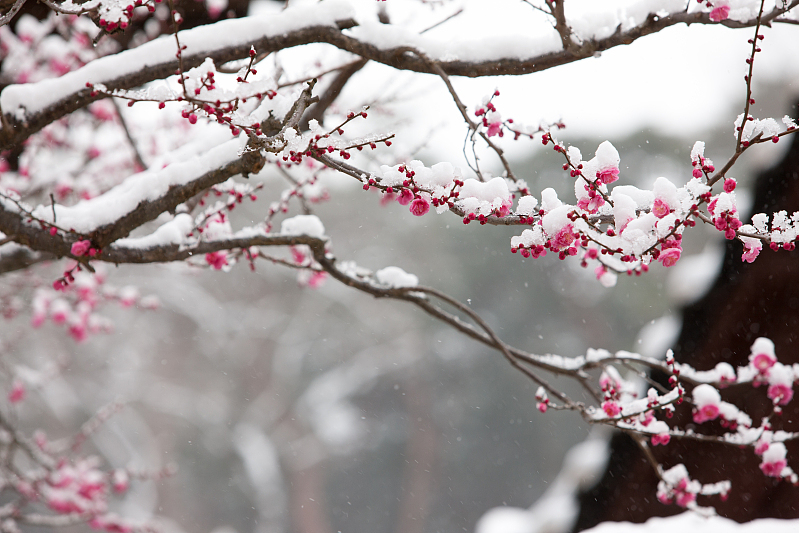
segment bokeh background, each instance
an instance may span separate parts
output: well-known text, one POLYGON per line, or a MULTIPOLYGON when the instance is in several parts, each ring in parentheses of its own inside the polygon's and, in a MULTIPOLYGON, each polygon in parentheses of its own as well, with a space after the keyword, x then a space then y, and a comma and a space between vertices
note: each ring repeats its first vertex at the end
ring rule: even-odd
MULTIPOLYGON (((68 435, 106 403, 120 400, 126 406, 93 436, 90 447, 110 464, 154 471, 168 464, 179 467, 172 477, 135 483, 129 496, 117 502, 122 513, 144 520, 154 516, 166 531, 264 533, 346 532, 405 533, 472 531, 479 517, 494 506, 528 507, 548 489, 568 449, 590 431, 575 414, 536 411, 535 386, 495 354, 402 302, 380 301, 330 281, 317 289, 299 286, 294 272, 262 261, 253 273, 243 263, 226 273, 180 265, 107 268, 109 282, 159 296, 160 310, 107 309, 116 331, 78 345, 52 324, 32 331, 24 315, 0 324, 6 364, 24 366, 43 379, 16 414, 23 429, 45 428, 52 437, 68 435)), ((620 278, 616 288, 606 289, 578 265, 552 257, 526 260, 509 251, 513 229, 463 224, 456 216, 431 214, 417 219, 397 204, 381 205, 380 197, 338 176, 326 180, 331 199, 313 207, 324 222, 336 256, 374 270, 395 264, 469 305, 486 319, 507 342, 536 353, 583 354, 589 346, 661 355, 679 330, 679 306, 701 295, 721 259, 717 232, 700 228, 687 239, 686 256, 671 272, 659 267, 641 278, 620 278)), ((702 139, 718 166, 733 150, 732 121, 742 111, 747 31, 677 27, 572 65, 525 77, 454 81, 462 99, 471 106, 498 87, 497 109, 518 121, 563 120, 568 127, 558 137, 590 156, 601 141, 610 140, 622 155, 622 182, 647 188, 660 175, 680 182, 690 177, 690 146, 702 139)), ((348 110, 376 101, 368 127, 397 131, 394 151, 376 155, 376 164, 416 158, 430 164, 446 160, 465 168, 461 143, 466 131, 440 80, 368 65, 347 85, 336 106, 348 110)), ((757 67, 754 115, 782 117, 799 90, 799 56, 795 52, 795 29, 769 29, 757 67)), ((492 2, 491 8, 474 0, 433 3, 419 27, 430 25, 463 7, 465 13, 429 32, 444 39, 454 31, 484 37, 511 31, 541 31, 522 2, 492 2)), ((573 187, 558 156, 534 141, 504 141, 517 173, 535 192, 553 186, 565 199, 573 187)), ((768 145, 748 153, 735 170, 745 205, 747 181, 754 171, 778 161, 782 145, 768 145)), ((335 64, 342 52, 317 47, 281 53, 282 66, 296 78, 308 72, 301 56, 313 53, 335 64)), ((253 179, 265 182, 265 196, 280 193, 282 177, 269 168, 253 179)), ((386 6, 394 21, 412 16, 418 3, 392 1, 386 6)), ((263 204, 257 203, 235 213, 241 224, 262 218, 263 204)), ((283 3, 261 1, 250 6, 253 11, 279 10, 283 3)), ((39 271, 43 277, 61 272, 58 264, 39 271)), ((484 151, 487 166, 500 170, 484 151)))

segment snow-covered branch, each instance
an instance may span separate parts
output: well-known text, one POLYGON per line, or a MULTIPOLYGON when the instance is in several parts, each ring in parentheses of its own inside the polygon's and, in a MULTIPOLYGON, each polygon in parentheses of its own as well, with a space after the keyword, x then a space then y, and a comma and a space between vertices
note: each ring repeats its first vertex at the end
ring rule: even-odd
MULTIPOLYGON (((473 77, 529 74, 580 60, 617 46, 630 44, 638 39, 677 24, 722 24, 733 29, 758 25, 758 19, 713 21, 708 13, 681 11, 665 14, 648 13, 631 28, 620 24, 613 34, 605 37, 584 39, 579 47, 562 50, 546 37, 520 44, 518 37, 508 38, 507 42, 441 41, 411 33, 399 27, 387 27, 377 21, 353 19, 355 13, 347 1, 335 0, 313 8, 294 8, 277 15, 223 21, 181 32, 181 42, 186 48, 181 57, 186 69, 200 65, 207 57, 220 64, 247 57, 252 46, 263 54, 312 43, 327 43, 365 59, 385 64, 397 69, 426 73, 437 73, 430 59, 448 75, 473 77), (503 54, 507 49, 532 51, 523 56, 503 54), (411 49, 421 50, 428 58, 411 53, 411 49)), ((171 76, 178 66, 172 38, 165 36, 136 48, 90 62, 84 67, 61 77, 30 84, 8 86, 0 95, 0 107, 3 113, 3 127, 0 131, 0 149, 17 145, 48 124, 102 97, 85 84, 103 85, 110 90, 128 89, 171 76)), ((799 5, 799 1, 793 0, 763 15, 762 20, 767 23, 799 5)))

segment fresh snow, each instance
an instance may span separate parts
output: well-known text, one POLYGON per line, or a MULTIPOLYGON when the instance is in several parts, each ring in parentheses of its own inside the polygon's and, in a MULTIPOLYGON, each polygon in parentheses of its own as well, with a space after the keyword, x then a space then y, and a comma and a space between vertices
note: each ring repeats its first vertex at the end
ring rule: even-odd
MULTIPOLYGON (((185 161, 174 163, 162 169, 142 172, 127 178, 124 182, 98 197, 81 201, 73 206, 55 205, 56 222, 59 227, 73 230, 79 233, 87 234, 104 225, 113 223, 134 210, 140 202, 151 201, 161 197, 173 186, 186 184, 213 170, 220 168, 238 159, 247 141, 246 137, 242 136, 219 145, 210 147, 206 152, 185 161)), ((53 207, 41 205, 32 211, 36 218, 53 223, 53 207)))
MULTIPOLYGON (((102 84, 136 73, 150 66, 174 61, 176 45, 173 35, 166 35, 133 49, 94 60, 83 67, 58 78, 47 79, 36 83, 7 86, 0 95, 0 106, 5 114, 13 113, 18 120, 24 120, 27 115, 39 112, 84 89, 87 83, 102 84)), ((265 38, 282 35, 302 28, 316 26, 335 26, 336 21, 354 17, 356 13, 348 1, 329 0, 309 8, 290 8, 281 12, 260 16, 225 20, 180 32, 181 44, 187 47, 183 54, 197 55, 206 54, 222 48, 250 45, 265 38)))
POLYGON ((155 231, 151 234, 141 237, 119 239, 114 244, 114 248, 144 249, 159 246, 182 244, 187 241, 187 237, 193 228, 193 220, 191 216, 185 213, 176 215, 173 220, 169 221, 162 225, 155 231))
POLYGON ((775 533, 792 533, 799 530, 799 520, 760 519, 741 524, 731 520, 717 516, 708 517, 689 511, 678 515, 666 518, 654 517, 641 524, 635 524, 628 522, 606 522, 584 532, 587 533, 673 533, 679 531, 691 532, 698 531, 705 533, 760 533, 764 532, 775 533))
POLYGON ((394 266, 389 266, 376 272, 375 277, 380 284, 396 288, 409 287, 413 287, 418 285, 418 277, 412 274, 407 273, 401 268, 394 266))
POLYGON ((281 235, 307 235, 312 237, 325 238, 325 229, 323 224, 319 218, 315 215, 297 215, 297 216, 286 219, 281 223, 281 235))

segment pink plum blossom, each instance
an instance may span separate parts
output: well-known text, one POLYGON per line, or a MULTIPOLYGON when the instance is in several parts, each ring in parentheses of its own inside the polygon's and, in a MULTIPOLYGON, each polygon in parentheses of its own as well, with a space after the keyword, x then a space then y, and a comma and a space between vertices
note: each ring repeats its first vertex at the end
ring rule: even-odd
POLYGON ((106 514, 93 517, 89 522, 90 527, 94 529, 106 531, 110 533, 129 533, 133 531, 133 526, 116 515, 114 514, 106 514))
POLYGON ((216 270, 221 270, 225 266, 229 264, 227 260, 227 251, 218 251, 216 252, 208 253, 205 257, 207 263, 211 266, 216 270))
POLYGON ((594 197, 586 196, 579 199, 577 204, 579 208, 584 210, 592 214, 596 213, 599 207, 605 204, 605 200, 602 196, 597 194, 594 197))
POLYGON ((487 132, 487 136, 490 137, 494 136, 500 133, 502 125, 502 123, 498 121, 496 122, 491 122, 488 127, 487 132))
POLYGON ((602 409, 604 410, 608 417, 614 417, 618 416, 621 412, 621 408, 616 401, 605 401, 602 405, 602 409))
POLYGON ((696 500, 696 494, 690 492, 684 491, 679 491, 676 496, 675 501, 679 506, 683 507, 687 507, 688 505, 696 500))
POLYGON ((717 405, 713 404, 708 404, 697 408, 693 415, 693 419, 695 423, 702 423, 707 421, 714 420, 719 417, 719 409, 717 405))
POLYGON ((729 5, 721 5, 714 8, 710 13, 710 20, 714 22, 719 22, 725 20, 729 17, 730 7, 729 5))
POLYGON ((77 342, 81 342, 85 341, 88 337, 88 331, 84 322, 80 322, 69 326, 68 331, 69 335, 77 342))
POLYGON ((774 477, 781 477, 781 473, 783 469, 787 466, 787 462, 784 458, 770 462, 764 462, 760 464, 760 468, 763 473, 767 476, 774 477))
POLYGON ((306 261, 307 257, 305 253, 300 249, 298 247, 292 246, 290 249, 292 256, 293 261, 297 264, 302 264, 306 261))
POLYGON ((664 445, 668 444, 670 440, 670 436, 667 432, 663 434, 659 434, 651 436, 651 442, 653 446, 660 445, 664 445))
POLYGON ((652 212, 659 219, 664 217, 670 213, 670 208, 668 204, 658 197, 653 203, 652 212))
POLYGON ((567 225, 560 229, 552 240, 552 245, 555 250, 559 250, 567 247, 574 241, 575 237, 573 231, 573 227, 571 224, 567 224, 567 225))
POLYGON ((695 423, 701 423, 718 418, 720 411, 719 407, 721 403, 721 398, 718 390, 707 384, 703 384, 694 388, 692 395, 695 408, 693 418, 695 423))
POLYGON ((752 356, 751 359, 753 365, 760 373, 764 373, 776 363, 776 358, 766 353, 759 353, 752 356))
POLYGON ((321 287, 324 283, 327 277, 327 272, 323 271, 314 271, 308 280, 307 285, 311 288, 317 288, 321 287))
POLYGON ((429 212, 430 206, 428 201, 422 197, 417 197, 411 203, 410 207, 410 211, 413 215, 418 216, 422 216, 429 212))
POLYGON ((91 247, 91 242, 88 240, 82 240, 72 244, 71 249, 71 254, 78 257, 85 255, 91 247))
POLYGON ((661 261, 664 267, 670 267, 674 265, 679 259, 681 255, 681 248, 667 248, 660 253, 658 260, 661 261))
POLYGON ((70 315, 70 310, 69 305, 63 300, 60 299, 55 301, 51 309, 51 317, 52 321, 56 324, 62 324, 66 322, 70 315))
POLYGON ((80 459, 73 464, 66 462, 61 463, 58 468, 49 475, 45 483, 41 486, 40 491, 47 505, 56 512, 66 514, 72 513, 103 512, 107 506, 107 492, 106 477, 104 473, 97 469, 97 459, 80 459))
POLYGON ((14 380, 11 391, 9 392, 8 397, 9 402, 13 404, 21 402, 25 398, 26 390, 23 383, 19 380, 14 380))
POLYGON ((509 215, 511 211, 512 204, 510 200, 505 200, 498 211, 498 215, 500 218, 505 217, 509 215))
POLYGON ((397 200, 400 205, 406 205, 410 204, 413 200, 414 196, 412 192, 408 189, 403 189, 399 195, 397 200))
POLYGON ((599 171, 597 176, 598 180, 605 184, 609 184, 615 182, 618 178, 620 170, 616 167, 610 167, 599 171))
POLYGON ((604 275, 608 272, 606 266, 604 265, 600 265, 596 267, 594 272, 595 272, 596 279, 598 280, 604 275))
POLYGON ((758 256, 762 248, 762 246, 759 241, 755 244, 749 243, 744 244, 744 250, 742 256, 742 261, 750 263, 754 262, 758 256))
POLYGON ((776 404, 783 405, 787 405, 791 400, 793 396, 793 391, 791 386, 780 383, 776 383, 769 386, 767 393, 768 397, 776 404))
POLYGON ((599 379, 599 383, 602 390, 605 391, 609 390, 612 388, 616 389, 620 389, 621 385, 618 380, 612 377, 606 372, 602 372, 599 379))
POLYGON ((774 442, 762 453, 762 461, 760 465, 761 470, 766 476, 781 478, 782 474, 787 465, 787 450, 785 446, 782 442, 774 442))

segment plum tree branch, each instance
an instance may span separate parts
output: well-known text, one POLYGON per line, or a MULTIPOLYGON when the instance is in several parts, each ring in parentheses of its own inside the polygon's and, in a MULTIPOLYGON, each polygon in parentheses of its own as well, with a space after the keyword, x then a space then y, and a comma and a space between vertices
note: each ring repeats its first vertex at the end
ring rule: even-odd
MULTIPOLYGON (((173 75, 178 65, 173 49, 156 40, 112 57, 101 58, 61 78, 22 86, 12 85, 4 89, 1 98, 4 124, 0 134, 0 149, 12 148, 52 122, 103 97, 84 86, 86 82, 104 84, 109 91, 132 88, 173 75), (35 111, 27 112, 23 104, 11 105, 23 94, 44 86, 54 87, 65 78, 74 89, 35 111), (114 75, 99 76, 112 61, 114 75)), ((312 43, 326 43, 369 60, 385 64, 399 70, 437 74, 430 61, 419 55, 405 53, 407 45, 381 49, 375 44, 349 35, 344 31, 359 25, 354 19, 339 20, 333 25, 314 25, 284 32, 275 31, 253 38, 250 32, 243 33, 242 41, 236 41, 236 21, 225 21, 184 31, 180 39, 189 46, 181 55, 185 68, 194 68, 208 58, 220 64, 248 57, 250 48, 254 46, 261 55, 312 43), (231 33, 232 44, 211 49, 201 45, 207 33, 221 32, 231 33)), ((714 24, 707 13, 678 12, 663 17, 652 13, 640 24, 624 31, 620 28, 612 35, 599 39, 585 40, 579 47, 528 57, 498 57, 479 61, 457 60, 436 60, 435 64, 449 76, 481 77, 503 75, 521 75, 540 71, 591 57, 596 53, 633 42, 638 39, 677 24, 714 24)), ((761 24, 769 23, 799 4, 799 0, 793 0, 784 7, 777 8, 761 17, 761 24)), ((757 19, 741 22, 728 20, 717 23, 731 28, 751 27, 757 25, 757 19)))

